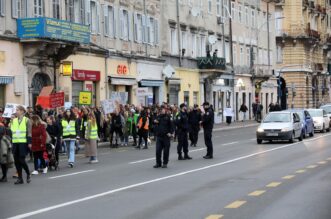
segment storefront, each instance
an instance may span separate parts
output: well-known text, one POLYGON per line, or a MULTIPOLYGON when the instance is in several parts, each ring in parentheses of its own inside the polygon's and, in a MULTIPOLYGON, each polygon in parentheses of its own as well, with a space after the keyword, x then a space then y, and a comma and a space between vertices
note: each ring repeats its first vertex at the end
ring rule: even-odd
POLYGON ((162 60, 148 61, 142 60, 138 60, 137 63, 137 79, 139 88, 147 88, 148 94, 144 98, 140 97, 138 102, 143 105, 160 104, 164 101, 164 81, 162 76, 163 62, 162 60))
POLYGON ((111 57, 108 61, 108 73, 109 71, 108 80, 108 97, 111 97, 113 92, 117 92, 124 93, 127 97, 127 104, 136 104, 136 92, 137 86, 136 71, 137 69, 136 62, 131 59, 125 59, 117 57, 111 57))
POLYGON ((236 120, 241 120, 243 119, 243 115, 239 112, 241 105, 244 104, 248 107, 248 111, 246 114, 246 119, 251 119, 252 117, 252 105, 254 98, 253 88, 251 79, 251 75, 247 74, 241 74, 235 76, 235 104, 235 108, 234 110, 236 118, 239 118, 236 120))
POLYGON ((4 107, 6 103, 6 89, 7 85, 12 84, 13 82, 14 77, 10 76, 0 76, 0 107, 4 107))
POLYGON ((78 105, 79 103, 79 93, 82 91, 87 91, 92 92, 92 105, 95 106, 97 105, 96 97, 98 84, 100 81, 100 71, 85 70, 79 69, 73 69, 72 80, 72 104, 74 105, 78 105))

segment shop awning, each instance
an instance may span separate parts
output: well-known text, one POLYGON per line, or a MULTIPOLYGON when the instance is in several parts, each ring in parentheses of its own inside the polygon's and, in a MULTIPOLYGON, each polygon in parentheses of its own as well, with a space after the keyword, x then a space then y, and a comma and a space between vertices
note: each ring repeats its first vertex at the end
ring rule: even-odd
POLYGON ((109 82, 113 85, 119 85, 132 86, 136 84, 137 84, 137 82, 135 78, 118 77, 113 77, 109 76, 109 82))
POLYGON ((140 83, 141 86, 150 87, 159 87, 163 85, 164 83, 164 81, 162 80, 141 80, 140 83))
POLYGON ((171 78, 173 79, 169 79, 168 84, 171 85, 180 85, 181 84, 181 80, 179 79, 171 78))
POLYGON ((14 77, 12 76, 0 76, 0 84, 9 84, 13 83, 14 77))

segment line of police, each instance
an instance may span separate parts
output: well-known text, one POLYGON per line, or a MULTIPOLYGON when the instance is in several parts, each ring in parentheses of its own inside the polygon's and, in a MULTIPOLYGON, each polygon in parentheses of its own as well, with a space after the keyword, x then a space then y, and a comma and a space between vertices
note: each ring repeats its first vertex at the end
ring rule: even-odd
MULTIPOLYGON (((159 116, 154 120, 155 125, 156 145, 156 163, 153 168, 167 168, 169 157, 170 143, 171 137, 173 137, 175 132, 174 125, 177 127, 176 132, 178 140, 177 152, 178 154, 178 160, 188 160, 193 159, 189 156, 188 141, 188 134, 190 126, 187 112, 187 108, 185 104, 180 104, 180 111, 173 120, 169 114, 165 111, 167 110, 165 106, 161 106, 161 112, 159 116), (162 158, 162 153, 163 155, 163 161, 162 158)), ((208 102, 203 103, 204 111, 203 109, 202 117, 199 123, 204 129, 204 134, 205 144, 207 148, 207 154, 202 158, 209 159, 213 159, 213 154, 212 133, 214 122, 214 113, 208 102)), ((198 139, 198 135, 199 129, 196 129, 196 127, 191 127, 196 131, 191 135, 192 145, 196 145, 198 139)))

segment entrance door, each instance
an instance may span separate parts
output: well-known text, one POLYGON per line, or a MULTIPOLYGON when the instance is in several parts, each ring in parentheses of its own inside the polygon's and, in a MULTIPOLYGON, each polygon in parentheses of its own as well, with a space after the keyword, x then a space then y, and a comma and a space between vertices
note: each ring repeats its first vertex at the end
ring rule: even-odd
POLYGON ((5 107, 5 85, 0 85, 0 107, 5 107))
POLYGON ((269 103, 269 93, 266 93, 266 105, 265 109, 266 115, 268 113, 269 103))
POLYGON ((239 99, 238 101, 239 97, 239 94, 240 93, 236 92, 236 120, 238 120, 239 116, 238 117, 238 113, 239 109, 238 111, 239 99))
POLYGON ((72 105, 74 106, 78 106, 79 104, 79 94, 82 90, 83 92, 83 81, 72 81, 72 105))
POLYGON ((43 87, 51 85, 51 81, 48 75, 43 73, 39 73, 35 74, 32 80, 31 87, 32 101, 32 105, 35 106, 37 98, 39 95, 43 87))

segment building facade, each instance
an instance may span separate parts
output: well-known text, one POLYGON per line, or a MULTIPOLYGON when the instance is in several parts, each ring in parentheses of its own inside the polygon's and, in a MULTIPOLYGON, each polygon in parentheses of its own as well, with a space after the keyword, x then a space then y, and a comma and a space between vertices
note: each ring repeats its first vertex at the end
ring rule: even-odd
POLYGON ((282 16, 286 18, 276 23, 277 39, 277 51, 276 60, 278 64, 278 71, 280 75, 281 82, 279 95, 279 99, 282 104, 282 108, 286 108, 290 107, 301 108, 319 107, 321 104, 330 102, 330 80, 328 66, 330 62, 330 2, 329 0, 283 0, 278 3, 276 7, 276 12, 277 16, 282 16))

